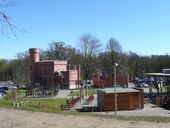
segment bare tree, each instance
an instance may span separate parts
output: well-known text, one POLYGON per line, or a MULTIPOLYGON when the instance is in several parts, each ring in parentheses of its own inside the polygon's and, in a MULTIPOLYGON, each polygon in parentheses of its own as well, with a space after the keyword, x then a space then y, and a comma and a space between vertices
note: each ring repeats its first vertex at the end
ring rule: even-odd
POLYGON ((121 53, 122 52, 122 48, 118 41, 113 38, 110 38, 107 44, 107 46, 106 46, 109 52, 121 53))
POLYGON ((115 63, 117 61, 118 57, 118 55, 122 53, 122 48, 118 41, 113 38, 110 38, 109 41, 108 41, 106 46, 107 50, 110 55, 112 64, 112 66, 114 62, 115 63))
POLYGON ((85 34, 81 36, 80 40, 79 44, 80 43, 82 58, 82 63, 84 74, 84 78, 87 80, 89 78, 90 72, 92 68, 93 55, 94 57, 99 51, 102 45, 99 39, 96 38, 96 37, 89 34, 85 34))
POLYGON ((10 17, 7 15, 6 10, 9 8, 14 7, 14 2, 15 4, 14 0, 0 0, 0 28, 1 34, 5 34, 5 29, 7 32, 8 29, 12 32, 15 37, 16 35, 16 30, 19 30, 15 25, 10 22, 10 17))

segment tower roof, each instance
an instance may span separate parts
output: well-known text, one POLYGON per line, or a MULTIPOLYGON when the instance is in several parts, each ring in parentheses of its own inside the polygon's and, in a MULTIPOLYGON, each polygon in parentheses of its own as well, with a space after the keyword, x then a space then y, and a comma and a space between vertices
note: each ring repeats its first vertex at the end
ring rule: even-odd
POLYGON ((37 62, 39 64, 45 64, 49 63, 58 64, 67 64, 67 60, 45 60, 37 62))
POLYGON ((39 49, 37 48, 30 48, 29 51, 29 53, 39 53, 39 49))

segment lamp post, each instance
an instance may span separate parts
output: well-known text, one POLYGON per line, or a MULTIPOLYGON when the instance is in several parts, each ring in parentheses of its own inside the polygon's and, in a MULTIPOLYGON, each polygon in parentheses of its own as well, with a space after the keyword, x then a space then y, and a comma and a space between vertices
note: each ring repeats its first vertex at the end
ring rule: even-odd
POLYGON ((117 98, 116 85, 116 68, 118 65, 118 63, 114 63, 113 67, 114 69, 114 91, 115 97, 114 95, 115 99, 115 116, 117 116, 117 98))

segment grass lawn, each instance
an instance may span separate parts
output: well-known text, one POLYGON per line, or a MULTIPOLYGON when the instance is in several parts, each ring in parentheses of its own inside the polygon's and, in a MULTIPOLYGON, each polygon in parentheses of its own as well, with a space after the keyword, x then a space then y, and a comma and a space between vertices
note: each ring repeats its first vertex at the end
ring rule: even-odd
MULTIPOLYGON (((9 108, 27 110, 37 112, 41 112, 58 113, 68 114, 77 115, 94 116, 97 118, 102 118, 100 117, 111 119, 115 119, 129 121, 144 121, 160 123, 169 123, 170 121, 170 117, 156 116, 118 116, 111 115, 95 114, 89 113, 82 112, 84 113, 78 112, 66 112, 61 109, 61 104, 64 106, 66 106, 66 98, 50 99, 43 99, 25 98, 20 98, 16 99, 12 97, 15 95, 15 90, 10 92, 4 97, 5 98, 0 99, 0 107, 4 107, 9 108), (15 106, 11 105, 15 102, 15 106)), ((89 92, 87 93, 92 94, 97 92, 97 89, 92 89, 87 91, 89 92)), ((75 95, 79 94, 79 91, 73 91, 72 96, 73 94, 75 95)), ((19 91, 18 94, 19 95, 23 95, 23 91, 19 91)))
MULTIPOLYGON (((62 111, 61 104, 64 108, 66 105, 66 100, 67 100, 66 98, 50 99, 43 99, 27 98, 14 98, 16 94, 16 91, 14 90, 12 91, 10 91, 6 96, 1 99, 0 100, 0 107, 16 108, 19 109, 35 111, 50 112, 57 112, 62 111)), ((23 91, 19 91, 18 93, 17 91, 18 95, 23 95, 23 91)))
POLYGON ((62 111, 61 106, 62 103, 63 107, 66 106, 66 100, 65 98, 55 99, 29 99, 25 98, 23 99, 10 100, 0 99, 0 107, 3 107, 14 108, 26 110, 36 111, 47 112, 57 112, 62 111))
MULTIPOLYGON (((74 90, 76 91, 72 91, 69 95, 70 96, 80 96, 80 90, 74 90)), ((97 93, 97 89, 88 89, 87 91, 88 95, 96 94, 97 93)))
MULTIPOLYGON (((166 92, 170 92, 170 85, 166 85, 162 87, 162 91, 163 93, 166 92)), ((160 90, 161 92, 161 89, 160 90)))

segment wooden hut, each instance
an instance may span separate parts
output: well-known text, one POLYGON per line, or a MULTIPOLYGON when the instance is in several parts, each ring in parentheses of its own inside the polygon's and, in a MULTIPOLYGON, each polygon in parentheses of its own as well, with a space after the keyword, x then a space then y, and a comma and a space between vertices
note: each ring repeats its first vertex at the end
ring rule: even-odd
MULTIPOLYGON (((116 88, 117 96, 117 110, 130 110, 143 109, 144 107, 144 95, 143 91, 136 90, 131 88, 116 88)), ((104 111, 114 111, 115 109, 115 97, 114 88, 104 88, 106 89, 98 90, 97 93, 97 105, 99 109, 99 110, 104 111)))

